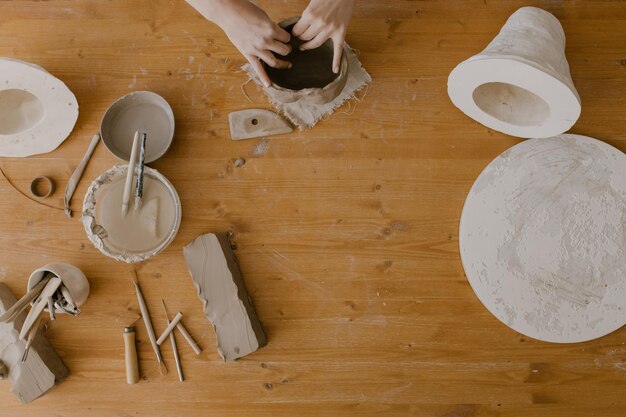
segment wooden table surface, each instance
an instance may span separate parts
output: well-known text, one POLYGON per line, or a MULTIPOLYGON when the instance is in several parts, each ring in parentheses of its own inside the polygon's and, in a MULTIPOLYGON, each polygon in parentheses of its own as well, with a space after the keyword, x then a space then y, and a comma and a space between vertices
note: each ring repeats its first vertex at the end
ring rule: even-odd
MULTIPOLYGON (((79 318, 62 317, 49 326, 48 336, 71 371, 70 377, 31 405, 20 405, 6 381, 0 382, 0 415, 5 416, 380 416, 626 416, 626 333, 623 329, 593 342, 561 345, 538 342, 512 331, 486 311, 467 284, 459 257, 457 226, 465 196, 479 173, 493 158, 519 141, 479 125, 454 108, 446 94, 446 77, 456 64, 481 50, 520 5, 542 6, 560 19, 567 35, 567 53, 573 78, 583 102, 583 114, 571 132, 592 136, 626 151, 626 1, 390 1, 358 0, 347 39, 374 80, 362 101, 355 100, 311 130, 285 136, 236 142, 229 140, 228 112, 270 105, 253 83, 244 86, 254 105, 240 91, 247 78, 239 69, 244 61, 222 33, 181 0, 48 0, 0 0, 0 55, 37 63, 64 81, 78 98, 81 113, 72 135, 53 153, 22 159, 0 158, 0 166, 23 192, 36 175, 50 175, 59 189, 48 202, 61 207, 63 190, 108 105, 119 96, 141 88, 157 92, 171 102, 176 118, 176 138, 168 154, 151 165, 167 176, 180 193, 184 215, 179 234, 171 246, 155 258, 136 266, 158 333, 165 327, 159 299, 164 297, 172 312, 183 311, 185 324, 204 350, 198 357, 178 338, 187 381, 178 383, 169 342, 162 348, 170 373, 161 377, 143 326, 138 326, 141 381, 135 386, 126 385, 121 326, 114 321, 117 314, 138 306, 128 274, 132 267, 102 256, 90 243, 79 220, 29 201, 0 179, 0 279, 21 297, 30 271, 52 261, 70 262, 83 270, 92 284, 91 294, 79 318), (244 277, 270 341, 265 348, 235 363, 223 363, 216 352, 213 329, 206 320, 182 256, 182 247, 202 233, 230 231, 244 277), (236 158, 247 160, 241 168, 233 165, 236 158)), ((99 144, 72 204, 76 211, 91 180, 119 161, 99 144)), ((307 1, 260 1, 275 20, 300 13, 307 1)))

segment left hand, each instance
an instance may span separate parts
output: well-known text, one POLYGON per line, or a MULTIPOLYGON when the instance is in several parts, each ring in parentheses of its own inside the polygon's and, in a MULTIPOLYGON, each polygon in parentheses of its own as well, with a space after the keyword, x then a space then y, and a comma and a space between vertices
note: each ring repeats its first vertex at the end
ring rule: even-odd
POLYGON ((334 73, 338 73, 346 34, 349 22, 351 18, 354 0, 311 0, 309 4, 303 13, 301 18, 295 25, 292 30, 292 35, 306 41, 300 48, 302 50, 313 49, 320 46, 329 39, 332 39, 334 48, 332 69, 334 73))

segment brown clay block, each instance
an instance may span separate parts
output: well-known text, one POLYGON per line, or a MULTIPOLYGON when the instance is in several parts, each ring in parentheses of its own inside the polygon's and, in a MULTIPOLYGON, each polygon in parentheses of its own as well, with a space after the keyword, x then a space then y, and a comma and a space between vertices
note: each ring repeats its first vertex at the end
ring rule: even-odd
POLYGON ((267 343, 266 337, 249 297, 237 262, 226 234, 205 234, 196 239, 184 248, 184 255, 192 278, 198 290, 198 294, 203 304, 206 316, 212 322, 216 335, 218 352, 225 361, 235 360, 254 352, 267 343))
MULTIPOLYGON (((0 323, 0 360, 8 369, 8 378, 12 384, 12 391, 22 403, 29 403, 43 394, 54 386, 55 381, 60 381, 68 375, 68 370, 61 359, 43 333, 39 330, 33 342, 26 360, 23 364, 21 360, 26 345, 25 341, 19 340, 19 333, 26 317, 26 312, 22 312, 14 321, 7 323, 0 323)), ((8 287, 0 282, 0 315, 18 301, 8 287)))

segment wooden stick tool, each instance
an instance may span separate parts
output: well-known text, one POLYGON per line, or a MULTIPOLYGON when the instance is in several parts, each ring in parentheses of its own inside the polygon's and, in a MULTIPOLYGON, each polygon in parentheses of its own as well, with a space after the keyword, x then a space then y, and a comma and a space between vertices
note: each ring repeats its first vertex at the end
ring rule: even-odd
POLYGON ((178 312, 172 321, 168 323, 168 326, 157 340, 157 344, 160 345, 163 343, 168 336, 171 333, 182 318, 182 313, 178 312))
MULTIPOLYGON (((180 382, 184 382, 184 377, 180 360, 174 333, 170 332, 169 336, 171 343, 174 356, 178 374, 180 382)), ((162 298, 162 303, 166 319, 168 325, 169 327, 170 323, 169 317, 165 303, 162 298)))
POLYGON ((136 162, 139 143, 139 132, 137 131, 134 136, 130 158, 129 162, 127 175, 123 194, 122 207, 122 217, 126 216, 129 208, 129 203, 131 194, 132 186, 132 181, 134 174, 136 162))
POLYGON ((145 326, 151 343, 156 355, 159 366, 160 373, 163 375, 167 374, 167 369, 164 362, 160 351, 159 346, 156 342, 156 338, 147 307, 143 296, 137 280, 137 276, 135 271, 133 269, 132 274, 132 281, 134 285, 137 295, 138 302, 145 326))

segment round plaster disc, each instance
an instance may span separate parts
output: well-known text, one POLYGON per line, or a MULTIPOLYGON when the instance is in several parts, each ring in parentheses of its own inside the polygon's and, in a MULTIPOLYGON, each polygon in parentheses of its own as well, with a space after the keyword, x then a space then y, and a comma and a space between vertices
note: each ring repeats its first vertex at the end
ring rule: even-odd
POLYGON ((37 65, 9 58, 0 58, 0 156, 9 157, 22 157, 49 152, 57 148, 69 135, 73 129, 78 117, 78 104, 76 98, 64 83, 37 65))
POLYGON ((566 134, 546 139, 531 139, 514 146, 492 161, 476 180, 465 202, 460 225, 460 252, 466 275, 477 296, 490 312, 509 327, 532 338, 552 342, 582 342, 603 336, 626 324, 626 154, 600 141, 582 136, 566 134))

